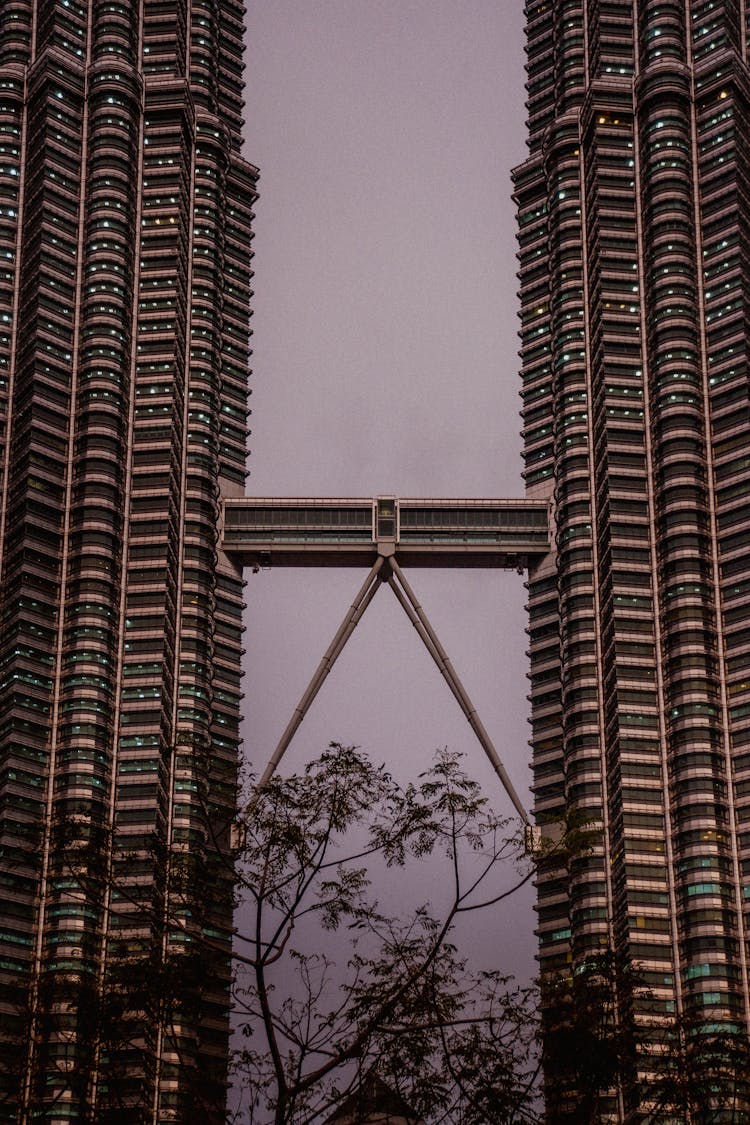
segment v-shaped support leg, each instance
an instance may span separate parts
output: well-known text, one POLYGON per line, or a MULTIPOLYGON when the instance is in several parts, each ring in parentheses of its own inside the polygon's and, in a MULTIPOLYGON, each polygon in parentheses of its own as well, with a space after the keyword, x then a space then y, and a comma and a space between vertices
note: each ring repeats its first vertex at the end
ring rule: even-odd
POLYGON ((291 718, 272 757, 258 783, 257 789, 262 788, 271 777, 325 680, 381 584, 380 572, 385 560, 379 555, 317 668, 309 684, 291 718))
POLYGON ((389 560, 391 574, 387 581, 457 700, 512 802, 525 824, 529 824, 529 818, 501 761, 493 743, 443 647, 409 584, 394 557, 389 560))
POLYGON ((257 786, 257 792, 265 785, 273 774, 326 678, 373 598, 383 578, 381 572, 386 564, 387 581, 457 700, 512 802, 525 824, 529 824, 529 818, 496 751, 494 745, 449 658, 393 555, 386 559, 382 555, 378 557, 317 668, 308 686, 294 712, 257 786))

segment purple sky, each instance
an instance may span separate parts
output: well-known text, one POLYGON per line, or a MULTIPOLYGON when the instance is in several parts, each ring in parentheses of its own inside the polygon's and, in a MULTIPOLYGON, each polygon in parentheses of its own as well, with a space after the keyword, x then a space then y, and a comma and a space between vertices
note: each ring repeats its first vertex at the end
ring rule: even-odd
MULTIPOLYGON (((514 219, 509 172, 524 156, 522 0, 257 0, 248 7, 246 156, 261 167, 261 198, 256 209, 254 411, 248 491, 255 496, 294 495, 510 496, 521 494, 514 219)), ((390 592, 382 589, 352 638, 288 751, 283 768, 298 768, 332 740, 359 744, 406 780, 428 766, 432 749, 444 745, 467 752, 469 769, 487 785, 501 811, 512 810, 452 696, 390 592)), ((521 577, 511 572, 411 571, 407 573, 521 793, 528 785, 524 592, 521 577)), ((245 751, 260 772, 364 576, 356 571, 272 571, 249 577, 245 751)), ((523 975, 532 971, 533 921, 528 898, 510 909, 507 930, 491 937, 503 949, 502 966, 523 975)))

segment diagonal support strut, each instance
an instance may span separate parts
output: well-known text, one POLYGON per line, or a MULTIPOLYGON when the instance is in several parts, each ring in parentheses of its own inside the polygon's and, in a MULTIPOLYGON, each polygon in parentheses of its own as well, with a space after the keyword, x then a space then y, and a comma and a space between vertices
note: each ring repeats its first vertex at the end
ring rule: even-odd
POLYGON ((373 598, 381 582, 380 573, 385 560, 382 556, 378 556, 342 623, 321 660, 308 686, 294 712, 257 786, 258 791, 269 781, 326 678, 373 598))
POLYGON ((389 562, 392 574, 388 581, 399 602, 425 645, 462 709, 513 804, 525 824, 529 824, 529 818, 502 763, 491 739, 443 647, 415 595, 394 557, 390 557, 389 562))
POLYGON ((380 554, 372 567, 301 698, 256 788, 256 794, 269 781, 329 673, 373 598, 382 581, 387 581, 397 599, 440 671, 473 730, 515 808, 525 825, 529 825, 529 818, 493 744, 491 739, 426 614, 405 577, 393 554, 389 550, 387 558, 380 554))

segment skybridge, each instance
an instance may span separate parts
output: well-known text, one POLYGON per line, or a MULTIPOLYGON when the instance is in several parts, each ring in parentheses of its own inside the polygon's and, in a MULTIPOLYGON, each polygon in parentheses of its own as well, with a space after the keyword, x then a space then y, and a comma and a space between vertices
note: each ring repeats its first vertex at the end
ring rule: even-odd
POLYGON ((400 499, 390 495, 371 498, 228 498, 223 501, 222 549, 239 564, 255 571, 269 567, 369 567, 368 575, 319 664, 259 782, 258 789, 270 779, 322 685, 381 585, 388 584, 449 686, 525 825, 529 819, 489 736, 434 629, 401 567, 480 567, 525 569, 550 553, 550 512, 547 500, 467 499, 400 499))
POLYGON ((245 566, 340 567, 372 565, 378 555, 396 555, 402 566, 431 567, 477 567, 524 568, 549 551, 549 504, 543 500, 471 499, 399 499, 389 495, 370 499, 340 498, 245 498, 224 500, 223 549, 245 566))

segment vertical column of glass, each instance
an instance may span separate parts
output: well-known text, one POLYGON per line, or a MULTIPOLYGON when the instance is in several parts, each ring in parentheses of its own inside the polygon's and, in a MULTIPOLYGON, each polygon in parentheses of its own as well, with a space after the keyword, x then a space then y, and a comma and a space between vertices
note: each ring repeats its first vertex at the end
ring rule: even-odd
MULTIPOLYGON (((77 346, 77 390, 73 406, 74 428, 60 697, 60 717, 56 736, 60 766, 72 779, 66 782, 67 797, 86 798, 87 812, 80 807, 58 863, 79 917, 77 947, 71 951, 84 961, 71 1003, 86 1014, 88 1026, 80 1030, 74 1063, 81 1089, 81 1112, 95 1113, 97 1062, 123 1034, 105 978, 106 912, 111 870, 112 814, 117 786, 115 732, 120 657, 119 612, 123 566, 123 495, 125 490, 131 389, 130 374, 133 334, 134 246, 138 237, 137 178, 132 175, 138 160, 142 92, 135 68, 137 27, 114 5, 104 13, 101 6, 90 30, 91 51, 88 75, 83 260, 79 278, 80 331, 77 346), (70 887, 71 857, 75 856, 82 886, 70 887), (81 1087, 82 1072, 89 1071, 87 1088, 81 1087), (114 74, 110 63, 116 54, 119 63, 114 74)), ((57 959, 71 985, 69 959, 74 930, 62 941, 57 934, 57 959)), ((68 912, 58 891, 58 930, 68 912)))
MULTIPOLYGON (((576 113, 564 117, 564 109, 574 110, 582 98, 584 53, 582 4, 527 5, 530 159, 514 173, 519 214, 525 475, 528 495, 550 495, 554 479, 557 523, 556 556, 528 575, 535 814, 539 822, 563 816, 565 806, 566 770, 561 693, 573 687, 569 675, 560 673, 564 644, 572 664, 586 659, 586 643, 578 644, 562 624, 560 571, 566 573, 566 607, 574 613, 578 594, 577 566, 590 569, 590 550, 577 538, 583 530, 589 536, 587 438, 581 254, 581 222, 576 113), (562 406, 564 417, 557 418, 556 409, 562 406)), ((537 876, 539 959, 543 980, 553 981, 568 972, 572 960, 568 870, 560 861, 548 860, 541 865, 537 876)), ((584 690, 580 702, 585 709, 584 690)))
POLYGON ((714 12, 706 4, 695 4, 692 13, 690 43, 694 68, 696 150, 703 298, 704 395, 709 423, 709 482, 712 486, 715 565, 711 580, 719 587, 722 628, 718 638, 719 675, 714 674, 718 709, 724 731, 723 757, 732 763, 722 771, 728 788, 727 831, 719 849, 710 848, 700 856, 702 875, 692 877, 694 906, 722 915, 723 926, 701 940, 688 934, 685 944, 691 1008, 704 1004, 716 1011, 716 1019, 730 1031, 748 1027, 747 968, 748 931, 747 858, 746 808, 748 728, 742 634, 748 620, 741 593, 750 573, 742 539, 747 510, 748 473, 736 441, 750 421, 747 382, 746 246, 748 234, 748 156, 740 125, 749 120, 748 73, 742 61, 738 5, 721 5, 714 12))
MULTIPOLYGON (((0 1121, 15 1121, 15 1107, 19 1099, 19 1079, 23 1074, 26 1054, 29 987, 33 957, 39 865, 36 829, 44 811, 44 782, 48 758, 42 739, 32 746, 16 734, 21 716, 14 720, 12 712, 0 722, 0 848, 7 861, 3 877, 4 924, 0 938, 0 1046, 5 1064, 0 1069, 0 1121)), ((26 71, 30 54, 32 17, 31 4, 25 0, 9 4, 0 25, 0 434, 2 495, 7 496, 10 428, 9 411, 15 374, 15 319, 19 296, 18 245, 22 200, 22 153, 26 127, 24 98, 26 71)), ((29 635, 17 639, 28 651, 37 651, 36 670, 26 673, 27 687, 44 698, 46 692, 35 682, 49 654, 32 634, 40 630, 47 641, 51 635, 46 610, 38 593, 32 598, 18 591, 17 599, 25 598, 26 612, 31 615, 29 635)), ((0 683, 8 690, 21 670, 12 667, 13 652, 6 646, 0 670, 0 683)), ((18 606, 5 602, 0 616, 0 638, 8 618, 15 618, 18 606)), ((7 534, 7 512, 4 503, 0 515, 0 540, 7 534)), ((40 484, 56 488, 59 484, 40 475, 40 484)), ((18 636, 19 623, 13 623, 10 630, 18 636)))
MULTIPOLYGON (((736 175, 736 184, 728 189, 723 183, 717 196, 731 209, 732 221, 712 230, 710 221, 704 228, 702 252, 712 456, 720 561, 724 663, 723 665, 731 733, 734 807, 740 857, 740 884, 746 921, 750 894, 746 890, 750 878, 750 619, 749 618, 750 566, 746 544, 747 496, 750 488, 750 456, 748 455, 746 435, 749 427, 747 336, 749 332, 747 300, 747 268, 750 266, 745 198, 747 168, 745 147, 738 133, 750 114, 745 91, 734 82, 725 81, 702 95, 696 106, 701 170, 705 169, 707 181, 712 172, 720 172, 726 162, 736 175)), ((725 949, 711 952, 712 972, 738 959, 740 936, 725 939, 725 949)), ((726 967, 721 968, 722 975, 732 971, 726 967)))
MULTIPOLYGON (((519 242, 522 359, 524 376, 522 395, 525 443, 525 475, 527 490, 533 495, 550 493, 553 469, 552 377, 547 270, 548 250, 546 188, 539 164, 535 160, 517 171, 515 183, 520 225, 519 242)), ((553 573, 542 576, 531 573, 529 577, 529 652, 531 659, 530 681, 532 709, 531 745, 534 749, 534 777, 535 803, 539 817, 552 819, 560 813, 563 789, 560 760, 559 631, 557 621, 556 581, 553 573)), ((546 912, 540 907, 539 924, 558 918, 558 908, 546 912)), ((546 955, 555 956, 551 948, 546 955)))
MULTIPOLYGON (((165 922, 166 858, 169 843, 172 777, 175 751, 174 712, 180 554, 181 459, 184 437, 183 414, 186 391, 186 344, 189 274, 187 265, 190 223, 191 127, 169 89, 147 90, 143 167, 136 379, 132 437, 127 586, 119 740, 119 765, 116 816, 117 883, 128 887, 115 904, 116 926, 112 936, 122 952, 161 963, 165 922), (154 883, 142 879, 146 871, 153 871, 154 883)), ((145 1052, 156 1050, 159 1020, 147 1009, 138 1013, 145 1052)), ((138 1080, 133 1074, 133 1099, 138 1080)), ((171 995, 161 999, 169 1006, 171 995)))
POLYGON ((131 245, 137 281, 137 317, 127 473, 125 595, 120 607, 121 675, 118 685, 117 786, 114 805, 113 894, 110 906, 108 958, 108 992, 125 997, 122 1035, 107 1050, 108 1081, 101 1088, 100 1113, 116 1113, 116 1107, 128 1106, 131 1112, 151 1113, 157 1100, 156 1081, 164 1011, 170 1012, 176 989, 137 988, 138 974, 145 982, 168 979, 163 965, 167 860, 175 747, 174 712, 181 540, 182 463, 186 385, 193 125, 185 87, 185 4, 165 5, 145 2, 142 7, 143 122, 136 162, 141 209, 135 213, 138 229, 131 245))
MULTIPOLYGON (((235 149, 231 154, 226 183, 226 206, 223 249, 223 327, 221 364, 219 444, 219 483, 223 497, 244 493, 248 403, 247 374, 250 362, 248 310, 251 293, 251 256, 248 252, 251 236, 252 207, 256 196, 257 170, 239 158, 235 149)), ((213 786, 214 822, 227 825, 226 809, 234 801, 230 793, 235 776, 240 744, 240 670, 244 650, 242 643, 243 580, 241 570, 220 554, 217 563, 217 580, 213 675, 214 705, 212 715, 211 742, 215 781, 213 786)), ((219 927, 223 941, 229 942, 226 914, 219 927)), ((222 877, 226 886, 226 865, 220 859, 215 878, 222 877)), ((229 841, 225 833, 219 842, 221 849, 228 847, 229 841)), ((237 81, 236 60, 233 64, 237 81)))
POLYGON ((202 1083, 223 1083, 225 1072, 232 904, 230 829, 234 808, 238 755, 243 586, 241 573, 218 552, 219 496, 239 492, 245 473, 248 350, 247 301, 250 292, 247 244, 255 177, 243 176, 244 195, 235 193, 242 164, 231 155, 228 132, 216 121, 200 114, 196 155, 189 424, 187 447, 187 498, 180 662, 180 696, 178 718, 180 753, 178 783, 183 791, 175 813, 175 837, 190 838, 193 859, 201 864, 201 879, 195 888, 187 931, 206 940, 211 949, 210 970, 200 975, 200 1001, 205 1017, 200 1040, 195 1046, 195 1064, 202 1083), (198 894, 200 885, 211 889, 211 894, 198 894))
POLYGON ((100 994, 103 914, 110 855, 109 813, 113 796, 113 725, 119 643, 117 625, 121 575, 123 466, 126 458, 132 297, 132 244, 137 231, 131 171, 136 158, 140 102, 138 86, 121 74, 115 82, 92 70, 87 105, 83 261, 78 280, 79 332, 76 342, 76 390, 71 405, 74 428, 68 501, 69 520, 63 595, 64 608, 58 713, 54 736, 57 760, 52 828, 58 834, 47 874, 48 1008, 57 1012, 68 1007, 68 1031, 54 1044, 54 1020, 43 1018, 50 1037, 46 1070, 40 1058, 39 1077, 49 1096, 59 1096, 65 1080, 71 1083, 70 1105, 89 1106, 92 1074, 102 1037, 107 1037, 100 994), (68 1059, 74 1078, 62 1079, 55 1052, 68 1059))
POLYGON ((61 604, 65 593, 69 527, 71 428, 72 406, 75 397, 82 174, 81 138, 85 136, 86 13, 79 4, 49 4, 37 12, 34 60, 27 74, 27 159, 23 174, 24 215, 19 272, 19 310, 8 466, 2 584, 4 618, 0 645, 6 708, 3 742, 35 757, 41 772, 36 809, 26 805, 27 848, 35 857, 35 915, 32 937, 33 958, 25 1007, 27 1047, 17 1105, 22 1118, 57 1099, 62 1106, 78 1105, 86 1082, 86 1064, 82 1066, 79 1086, 62 1074, 68 1059, 76 1059, 80 1040, 88 1040, 88 1031, 71 1002, 73 988, 65 980, 82 972, 91 921, 84 906, 74 902, 78 871, 62 873, 65 839, 78 816, 86 819, 91 791, 87 778, 78 783, 75 768, 60 755, 56 734, 63 715, 60 709, 61 604))
POLYGON ((220 468, 231 433, 236 445, 230 488, 240 492, 244 479, 248 308, 229 305, 238 324, 241 349, 232 348, 233 319, 227 317, 228 242, 239 237, 243 241, 232 254, 232 267, 239 256, 248 272, 246 230, 239 220, 249 216, 254 192, 229 205, 229 185, 233 163, 245 166, 233 149, 239 149, 239 120, 225 121, 221 112, 224 53, 237 54, 236 77, 241 74, 242 12, 230 5, 192 4, 188 20, 190 51, 188 79, 196 107, 191 240, 190 246, 189 357, 182 476, 183 496, 176 695, 173 705, 175 734, 165 938, 168 957, 178 965, 183 984, 161 1064, 160 1104, 164 1112, 190 1112, 196 1103, 216 1108, 222 1104, 226 1079, 232 911, 232 882, 229 831, 234 808, 238 746, 239 675, 242 599, 242 577, 230 566, 228 576, 217 575, 218 530, 223 482, 220 468), (232 420, 224 410, 226 380, 234 375, 242 429, 232 430, 232 420), (236 367, 227 377, 224 355, 234 352, 236 367), (230 664, 224 679, 216 673, 222 658, 230 664), (225 6, 238 18, 228 31, 225 6))
MULTIPOLYGON (((225 1008, 228 997, 228 954, 222 942, 231 918, 230 861, 218 872, 209 872, 208 859, 216 850, 216 837, 225 833, 231 818, 232 801, 213 817, 211 804, 216 798, 211 736, 214 708, 213 670, 216 617, 216 559, 219 510, 218 458, 219 448, 223 262, 227 136, 215 117, 199 110, 196 131, 191 272, 189 373, 184 473, 185 502, 183 531, 175 762, 172 823, 168 945, 189 982, 180 999, 184 1017, 178 1020, 168 1057, 179 1066, 179 1081, 169 1091, 162 1084, 162 1103, 185 1111, 198 1090, 214 1104, 219 1102, 225 1076, 223 1050, 205 1052, 204 1027, 208 996, 215 1002, 215 1022, 226 1022, 225 1008), (203 1013, 200 1020, 186 1018, 190 1004, 203 1013)), ((234 770, 228 780, 233 794, 234 770)))
MULTIPOLYGON (((641 23, 642 63, 639 85, 640 162, 642 173, 643 225, 648 234, 645 264, 650 407, 654 461, 653 473, 660 596, 666 749, 669 766, 667 818, 674 849, 682 1004, 686 1016, 698 1018, 712 1008, 706 991, 696 987, 697 963, 693 934, 708 920, 698 865, 716 852, 716 865, 727 862, 717 853, 729 850, 719 842, 728 828, 727 779, 723 762, 720 705, 717 678, 717 619, 712 587, 711 528, 707 488, 700 334, 695 253, 694 196, 689 90, 684 74, 684 15, 679 5, 653 5, 643 7, 641 23)), ((714 929, 718 938, 729 920, 714 914, 714 929)), ((710 1018, 719 1020, 718 1007, 710 1018)))
MULTIPOLYGON (((515 172, 515 199, 518 207, 521 316, 521 355, 523 367, 523 408, 526 488, 530 495, 550 495, 553 470, 552 366, 549 312, 547 194, 541 161, 533 158, 515 172)), ((531 745, 533 750, 535 809, 539 822, 562 815, 564 787, 561 754, 560 665, 557 583, 553 567, 543 573, 530 571, 528 585, 531 726, 531 745)), ((550 937, 540 940, 540 963, 543 971, 551 972, 566 965, 567 899, 560 887, 560 871, 547 865, 539 874, 538 926, 550 937), (558 944, 557 930, 564 930, 562 949, 558 944)))
MULTIPOLYGON (((658 644, 649 461, 642 333, 642 267, 639 250, 636 148, 632 86, 618 77, 603 79, 592 102, 585 132, 584 162, 587 182, 591 370, 598 607, 600 626, 600 680, 603 696, 602 766, 606 785, 606 814, 613 946, 621 969, 632 967, 652 994, 647 1004, 630 990, 626 977, 619 981, 619 1016, 623 1023, 655 1023, 655 1015, 673 1010, 674 952, 670 906, 669 859, 664 804, 667 776, 663 754, 659 682, 655 667, 658 644)), ((626 1102, 636 1074, 632 1074, 625 1081, 626 1102)))
MULTIPOLYGON (((597 683, 590 677, 595 665, 594 616, 591 589, 591 531, 588 394, 586 380, 585 320, 583 282, 582 221, 578 124, 575 116, 561 116, 548 134, 545 156, 548 189, 550 309, 552 333, 553 409, 555 445, 555 486, 557 577, 562 693, 562 768, 566 803, 572 799, 574 806, 598 813, 601 800, 601 786, 596 755, 598 723, 597 683)), ((594 868, 585 876, 582 865, 576 861, 576 869, 558 873, 567 882, 567 928, 560 918, 552 935, 559 965, 565 950, 568 960, 577 956, 574 935, 585 916, 585 929, 594 919, 594 868), (571 897, 571 882, 583 877, 587 887, 582 896, 571 897)))
MULTIPOLYGON (((552 233, 551 275, 551 304, 554 311, 553 365, 555 370, 556 486, 558 572, 561 630, 563 725, 566 807, 601 819, 602 783, 599 753, 600 705, 596 676, 597 642, 592 576, 593 559, 590 444, 590 399, 586 338, 587 311, 584 284, 583 198, 580 178, 579 129, 561 121, 555 128, 555 143, 548 156, 552 233)), ((607 946, 607 914, 600 869, 604 858, 599 854, 576 860, 570 871, 569 898, 572 955, 576 961, 607 946)))
MULTIPOLYGON (((550 310, 548 193, 542 149, 543 134, 554 118, 555 99, 554 88, 556 28, 552 5, 527 3, 527 98, 530 158, 514 172, 515 200, 518 207, 521 321, 525 479, 529 495, 550 495, 553 486, 554 448, 552 343, 550 310)), ((554 566, 530 572, 528 586, 531 723, 536 817, 542 823, 563 813, 564 782, 561 746, 560 649, 557 586, 554 566)), ((563 872, 549 863, 538 875, 538 924, 540 935, 540 962, 543 972, 552 973, 567 965, 569 928, 563 872)))

